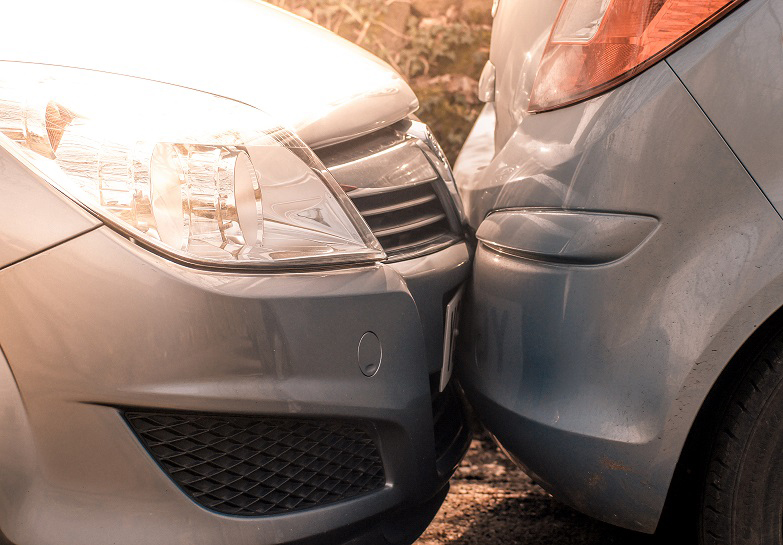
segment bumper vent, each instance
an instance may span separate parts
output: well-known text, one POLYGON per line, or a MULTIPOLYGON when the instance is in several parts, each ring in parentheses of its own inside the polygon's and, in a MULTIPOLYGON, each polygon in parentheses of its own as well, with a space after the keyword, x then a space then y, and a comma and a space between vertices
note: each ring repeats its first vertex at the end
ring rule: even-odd
POLYGON ((384 470, 378 450, 368 434, 352 424, 333 421, 237 416, 214 416, 194 414, 127 412, 124 416, 147 450, 169 476, 195 501, 204 507, 223 514, 252 517, 285 513, 322 506, 373 492, 385 486, 384 470))
POLYGON ((472 438, 472 434, 463 403, 453 383, 450 383, 442 393, 434 393, 432 401, 433 409, 436 459, 436 466, 439 476, 450 476, 458 466, 469 446, 472 438))
POLYGON ((426 144, 406 132, 410 127, 410 121, 403 121, 391 127, 380 130, 373 134, 338 145, 320 149, 315 152, 337 181, 346 191, 386 252, 389 261, 398 261, 434 252, 463 239, 462 225, 445 182, 441 176, 439 168, 433 163, 439 161, 434 154, 428 155, 426 144))

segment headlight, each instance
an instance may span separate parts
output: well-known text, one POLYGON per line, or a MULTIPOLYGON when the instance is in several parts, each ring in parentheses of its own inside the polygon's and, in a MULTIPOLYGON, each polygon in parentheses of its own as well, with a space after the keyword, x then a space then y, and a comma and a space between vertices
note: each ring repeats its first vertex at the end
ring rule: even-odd
POLYGON ((196 91, 134 78, 76 69, 2 61, 0 73, 0 145, 42 175, 43 179, 140 243, 179 260, 198 265, 247 268, 291 267, 379 261, 384 258, 382 249, 359 214, 322 164, 296 135, 275 124, 267 114, 242 103, 196 91))

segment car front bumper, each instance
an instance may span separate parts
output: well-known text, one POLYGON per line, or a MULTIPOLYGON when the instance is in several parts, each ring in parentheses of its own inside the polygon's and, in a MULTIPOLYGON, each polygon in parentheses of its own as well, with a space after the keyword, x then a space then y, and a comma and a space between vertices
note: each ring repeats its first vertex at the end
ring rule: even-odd
POLYGON ((430 520, 445 496, 448 478, 465 451, 471 436, 458 411, 440 432, 433 416, 433 402, 444 402, 431 390, 433 362, 428 361, 425 335, 437 334, 422 324, 424 312, 406 284, 406 273, 420 289, 430 284, 444 296, 467 279, 470 259, 464 242, 410 262, 349 270, 271 275, 253 275, 203 271, 174 264, 139 247, 104 226, 0 271, 0 345, 9 365, 3 367, 5 429, 15 439, 0 449, 0 466, 8 477, 0 482, 0 531, 13 543, 215 544, 315 542, 392 543, 412 541, 430 520), (128 411, 154 411, 158 413, 294 418, 316 422, 349 422, 367 431, 382 459, 385 484, 375 491, 323 506, 259 517, 226 515, 197 505, 159 466, 122 416, 128 411), (359 341, 369 331, 379 338, 382 354, 380 367, 372 378, 363 373, 358 361, 359 341))

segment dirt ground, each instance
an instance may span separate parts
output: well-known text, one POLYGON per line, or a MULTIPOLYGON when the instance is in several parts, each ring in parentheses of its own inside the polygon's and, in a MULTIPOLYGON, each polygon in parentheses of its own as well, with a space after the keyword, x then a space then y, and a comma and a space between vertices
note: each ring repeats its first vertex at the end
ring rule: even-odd
POLYGON ((435 520, 415 545, 635 545, 660 545, 661 541, 653 537, 622 530, 590 519, 559 503, 531 481, 529 477, 504 457, 488 439, 481 437, 473 441, 470 450, 452 480, 450 493, 435 520))

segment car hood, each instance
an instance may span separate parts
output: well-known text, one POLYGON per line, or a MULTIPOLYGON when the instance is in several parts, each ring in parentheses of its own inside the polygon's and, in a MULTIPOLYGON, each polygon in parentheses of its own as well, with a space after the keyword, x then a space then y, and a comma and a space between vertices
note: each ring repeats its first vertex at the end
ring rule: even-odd
POLYGON ((296 131, 311 147, 318 147, 356 137, 400 120, 417 109, 419 103, 408 85, 386 64, 360 48, 314 24, 265 3, 251 0, 136 0, 124 3, 90 0, 60 2, 49 0, 27 0, 3 7, 5 27, 0 35, 0 60, 42 63, 103 71, 154 80, 219 95, 252 105, 272 115, 278 122, 296 131))

